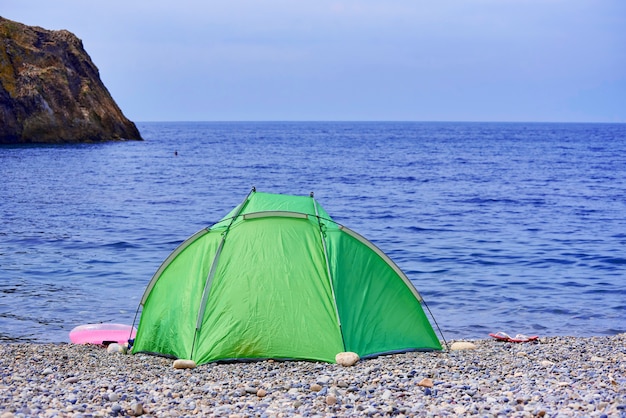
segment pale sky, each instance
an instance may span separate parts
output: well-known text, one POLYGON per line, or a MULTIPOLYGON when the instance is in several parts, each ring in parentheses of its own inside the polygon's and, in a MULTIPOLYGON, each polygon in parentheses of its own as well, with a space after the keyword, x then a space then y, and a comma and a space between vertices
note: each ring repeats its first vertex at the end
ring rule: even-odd
POLYGON ((0 16, 47 29, 66 29, 78 35, 100 72, 101 78, 124 113, 134 121, 384 121, 493 121, 626 122, 626 0, 335 0, 184 0, 174 1, 152 0, 0 0, 0 16))

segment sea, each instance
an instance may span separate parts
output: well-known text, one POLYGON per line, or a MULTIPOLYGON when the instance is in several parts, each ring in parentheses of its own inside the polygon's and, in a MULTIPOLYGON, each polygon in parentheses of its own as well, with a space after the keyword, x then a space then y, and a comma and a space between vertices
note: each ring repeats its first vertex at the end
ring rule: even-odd
POLYGON ((487 338, 493 332, 546 336, 602 336, 626 332, 626 124, 542 123, 346 122, 158 122, 137 124, 144 141, 79 144, 0 146, 0 342, 68 343, 68 332, 79 324, 110 322, 138 325, 138 305, 147 284, 164 259, 186 238, 221 219, 255 187, 257 191, 313 196, 336 221, 358 232, 384 251, 407 275, 424 298, 425 309, 437 333, 446 340, 487 338))

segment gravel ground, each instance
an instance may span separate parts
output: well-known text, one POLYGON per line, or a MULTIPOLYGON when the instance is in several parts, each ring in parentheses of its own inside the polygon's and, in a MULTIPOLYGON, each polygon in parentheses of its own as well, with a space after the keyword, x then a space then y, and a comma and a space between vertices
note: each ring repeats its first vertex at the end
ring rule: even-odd
POLYGON ((193 369, 174 369, 172 360, 153 356, 110 354, 101 346, 80 346, 68 344, 0 344, 0 418, 31 416, 74 416, 93 417, 142 415, 159 417, 178 416, 258 417, 403 416, 444 417, 448 416, 521 417, 545 416, 626 417, 626 333, 608 337, 550 337, 527 343, 507 343, 494 340, 474 340, 475 349, 456 351, 398 354, 360 361, 351 367, 323 363, 266 361, 231 364, 206 364, 193 369))

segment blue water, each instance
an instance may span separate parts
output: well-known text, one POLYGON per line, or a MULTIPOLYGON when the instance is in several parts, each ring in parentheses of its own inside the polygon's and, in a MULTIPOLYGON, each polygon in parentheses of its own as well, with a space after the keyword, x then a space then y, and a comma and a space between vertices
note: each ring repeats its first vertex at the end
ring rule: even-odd
POLYGON ((318 201, 335 219, 372 240, 402 268, 420 290, 446 338, 482 338, 495 331, 544 335, 612 335, 626 330, 626 124, 385 123, 240 123, 138 123, 145 141, 81 145, 0 147, 0 341, 68 342, 68 332, 76 325, 95 322, 131 323, 144 288, 160 264, 182 240, 218 220, 243 199, 253 185, 260 191, 306 195, 313 190, 318 201))

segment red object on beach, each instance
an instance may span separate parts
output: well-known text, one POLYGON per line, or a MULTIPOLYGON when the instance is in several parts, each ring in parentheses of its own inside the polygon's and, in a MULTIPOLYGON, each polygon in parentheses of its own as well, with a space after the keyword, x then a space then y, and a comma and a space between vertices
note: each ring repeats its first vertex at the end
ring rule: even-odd
POLYGON ((88 324, 77 326, 69 332, 70 341, 75 344, 97 344, 106 345, 112 343, 124 344, 135 337, 137 330, 133 327, 129 325, 109 323, 101 323, 99 324, 88 324))
POLYGON ((537 340, 540 337, 536 336, 527 336, 522 334, 518 334, 514 337, 512 337, 507 334, 500 331, 496 333, 491 333, 488 335, 501 341, 519 343, 533 341, 537 340))

